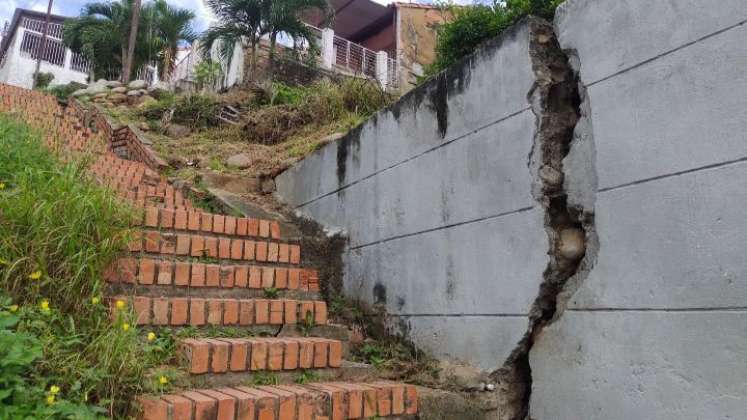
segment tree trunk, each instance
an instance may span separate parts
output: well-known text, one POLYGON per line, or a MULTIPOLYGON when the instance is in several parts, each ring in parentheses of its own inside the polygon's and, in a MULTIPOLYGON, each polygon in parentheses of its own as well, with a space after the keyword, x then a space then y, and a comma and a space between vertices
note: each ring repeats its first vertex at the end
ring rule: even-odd
POLYGON ((274 32, 270 34, 269 56, 268 59, 268 73, 270 81, 273 81, 274 69, 275 54, 277 34, 278 33, 274 32))
POLYGON ((138 29, 141 5, 141 0, 134 0, 133 5, 131 24, 128 45, 127 57, 124 66, 122 79, 123 83, 129 83, 134 60, 135 49, 138 29))
POLYGON ((256 80, 257 58, 257 40, 256 36, 252 36, 250 39, 251 59, 250 71, 251 70, 250 80, 254 81, 256 80))

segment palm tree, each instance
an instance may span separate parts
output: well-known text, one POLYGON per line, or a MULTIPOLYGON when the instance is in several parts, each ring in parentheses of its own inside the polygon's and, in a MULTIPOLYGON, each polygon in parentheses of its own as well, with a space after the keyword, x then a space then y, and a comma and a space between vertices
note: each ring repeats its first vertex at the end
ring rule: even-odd
MULTIPOLYGON (((128 58, 128 47, 133 19, 134 0, 121 0, 116 2, 95 2, 85 5, 80 17, 67 20, 64 29, 64 41, 74 52, 82 54, 92 62, 95 77, 112 78, 125 75, 128 58)), ((143 4, 138 23, 138 30, 135 38, 131 69, 138 69, 156 59, 160 61, 166 75, 170 74, 175 62, 177 49, 180 42, 191 42, 197 37, 190 25, 194 15, 191 11, 171 7, 163 0, 157 0, 143 4)))
POLYGON ((268 35, 270 39, 270 56, 274 55, 277 38, 282 33, 286 33, 294 39, 304 39, 313 43, 312 35, 300 19, 300 15, 308 10, 317 9, 324 11, 330 10, 327 0, 206 0, 207 4, 216 16, 220 23, 210 27, 204 34, 202 38, 201 49, 205 55, 209 55, 214 45, 218 46, 218 54, 223 61, 230 64, 234 47, 237 43, 244 46, 247 41, 250 51, 250 68, 253 76, 256 72, 259 41, 263 36, 268 35))
POLYGON ((130 22, 130 28, 127 47, 127 53, 123 69, 122 81, 126 83, 130 81, 130 76, 135 55, 135 45, 137 41, 138 27, 140 23, 141 0, 134 0, 131 9, 132 10, 130 22))

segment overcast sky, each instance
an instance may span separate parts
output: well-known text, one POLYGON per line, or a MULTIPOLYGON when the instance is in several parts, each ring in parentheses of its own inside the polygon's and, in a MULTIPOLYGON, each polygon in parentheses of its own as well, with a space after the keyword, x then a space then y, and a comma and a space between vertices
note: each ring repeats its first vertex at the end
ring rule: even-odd
MULTIPOLYGON (((49 0, 0 0, 0 25, 4 25, 4 22, 11 19, 14 11, 18 7, 41 11, 45 12, 49 0)), ((210 19, 210 13, 201 0, 166 0, 172 5, 193 10, 197 17, 194 28, 201 31, 207 27, 210 19)), ((77 16, 84 4, 91 0, 54 0, 53 9, 53 13, 65 16, 77 16)), ((393 0, 373 0, 379 3, 386 4, 391 3, 393 0)))

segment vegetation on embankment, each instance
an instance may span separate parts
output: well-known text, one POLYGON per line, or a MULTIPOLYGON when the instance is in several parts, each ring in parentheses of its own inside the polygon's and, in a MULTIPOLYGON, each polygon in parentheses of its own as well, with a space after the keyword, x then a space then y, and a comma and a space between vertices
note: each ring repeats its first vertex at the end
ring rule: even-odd
POLYGON ((67 418, 84 419, 105 416, 124 417, 132 396, 158 381, 147 376, 155 366, 160 365, 167 352, 160 338, 150 341, 135 330, 131 314, 124 308, 112 322, 103 298, 104 272, 126 242, 133 211, 122 205, 110 191, 100 188, 85 176, 85 158, 80 162, 61 163, 44 146, 40 135, 25 125, 0 114, 0 270, 0 418, 67 418))
POLYGON ((483 42, 499 35, 524 16, 532 15, 549 19, 553 18, 555 9, 565 0, 511 0, 501 1, 495 0, 490 4, 476 4, 469 6, 463 6, 447 1, 441 5, 450 11, 453 19, 438 28, 438 40, 436 46, 436 59, 426 70, 426 76, 431 76, 445 69, 471 53, 483 42))

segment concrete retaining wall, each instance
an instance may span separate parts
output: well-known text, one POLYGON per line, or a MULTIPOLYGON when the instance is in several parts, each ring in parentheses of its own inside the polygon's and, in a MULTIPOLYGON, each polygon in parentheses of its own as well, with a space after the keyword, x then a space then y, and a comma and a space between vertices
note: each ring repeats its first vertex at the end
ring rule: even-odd
POLYGON ((348 294, 385 305, 415 341, 438 356, 463 360, 490 371, 502 365, 528 330, 535 330, 528 344, 532 386, 528 409, 533 420, 697 419, 744 418, 747 411, 747 260, 744 256, 747 230, 747 9, 743 0, 706 1, 568 0, 556 14, 555 33, 579 76, 580 115, 562 170, 569 214, 582 213, 587 242, 585 257, 572 276, 562 278, 557 313, 544 312, 539 323, 532 310, 539 302, 554 305, 545 288, 554 245, 547 204, 538 196, 534 149, 538 134, 537 108, 528 99, 539 78, 532 47, 532 23, 523 23, 444 75, 404 97, 394 108, 382 112, 346 138, 315 153, 277 178, 278 195, 304 214, 350 236, 343 283, 348 294))
POLYGON ((397 105, 379 114, 342 140, 328 145, 276 178, 279 196, 301 212, 333 229, 342 229, 349 235, 349 247, 345 255, 344 287, 348 294, 375 303, 384 303, 389 313, 404 321, 413 340, 438 355, 463 360, 489 370, 499 367, 527 330, 527 314, 537 292, 547 261, 544 216, 531 195, 533 177, 528 165, 536 124, 527 96, 535 81, 530 55, 531 24, 525 22, 442 76, 406 95, 397 105))
POLYGON ((588 96, 599 186, 596 196, 596 224, 600 245, 595 266, 571 298, 563 315, 540 334, 530 354, 533 382, 531 413, 533 419, 708 419, 745 418, 747 405, 747 264, 744 253, 747 236, 747 87, 747 7, 743 0, 708 1, 570 0, 558 10, 555 25, 561 46, 577 54, 580 78, 588 96))

